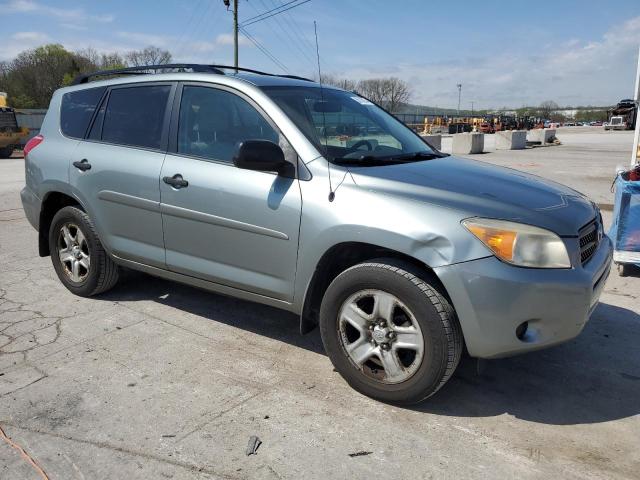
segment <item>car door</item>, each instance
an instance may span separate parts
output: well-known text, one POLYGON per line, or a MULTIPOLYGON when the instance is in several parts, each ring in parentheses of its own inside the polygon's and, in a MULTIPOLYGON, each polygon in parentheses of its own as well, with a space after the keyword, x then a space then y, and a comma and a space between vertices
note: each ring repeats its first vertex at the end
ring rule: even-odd
POLYGON ((74 153, 70 174, 70 181, 94 222, 101 240, 111 253, 123 258, 164 268, 165 260, 160 203, 159 178, 166 151, 171 101, 177 84, 170 83, 145 83, 121 85, 110 88, 96 114, 86 139, 81 141, 74 153))
POLYGON ((170 145, 161 173, 161 203, 167 266, 170 270, 285 301, 292 301, 298 246, 298 239, 301 211, 301 197, 298 180, 271 173, 245 170, 235 167, 232 162, 238 143, 248 139, 265 139, 279 143, 290 161, 297 162, 297 157, 277 128, 250 99, 227 87, 185 83, 179 87, 173 110, 170 145))

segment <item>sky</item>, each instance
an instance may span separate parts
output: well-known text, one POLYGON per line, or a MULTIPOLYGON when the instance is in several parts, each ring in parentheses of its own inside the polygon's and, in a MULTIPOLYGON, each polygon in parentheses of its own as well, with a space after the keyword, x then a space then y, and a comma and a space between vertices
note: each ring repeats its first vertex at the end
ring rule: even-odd
MULTIPOLYGON (((240 39, 240 66, 278 73, 283 72, 305 76, 318 76, 313 21, 317 21, 321 72, 354 79, 397 76, 411 85, 411 103, 455 109, 458 101, 457 83, 462 83, 461 108, 489 109, 506 107, 515 108, 552 100, 563 106, 612 104, 633 94, 640 40, 640 0, 556 0, 552 2, 459 0, 455 2, 407 0, 311 0, 284 13, 243 28, 272 57, 268 56, 242 33, 240 39)), ((170 50, 177 62, 233 64, 233 17, 220 0, 0 0, 0 60, 9 60, 21 51, 47 43, 59 43, 72 50, 90 47, 100 52, 124 52, 153 45, 170 50)), ((240 23, 290 0, 239 0, 240 23)))

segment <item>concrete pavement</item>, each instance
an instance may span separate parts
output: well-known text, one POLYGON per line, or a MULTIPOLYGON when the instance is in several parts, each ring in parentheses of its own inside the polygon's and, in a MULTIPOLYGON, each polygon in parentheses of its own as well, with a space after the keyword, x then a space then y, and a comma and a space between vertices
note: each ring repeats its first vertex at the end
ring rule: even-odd
MULTIPOLYGON (((618 165, 627 167, 630 163, 633 140, 633 131, 606 131, 601 127, 564 127, 557 129, 557 137, 562 145, 529 148, 525 150, 495 150, 495 135, 485 135, 485 153, 465 156, 470 158, 516 169, 531 173, 560 182, 586 194, 596 202, 606 205, 613 205, 613 194, 610 188, 618 165)), ((443 152, 451 153, 451 138, 444 137, 442 142, 443 152)))
MULTIPOLYGON (((271 308, 224 297, 128 271, 114 290, 91 300, 73 296, 59 283, 48 258, 38 258, 36 234, 21 211, 18 192, 24 180, 22 159, 0 160, 0 427, 54 479, 354 478, 569 478, 636 478, 640 467, 640 301, 640 278, 619 278, 613 271, 599 307, 583 333, 572 342, 552 349, 514 358, 485 362, 479 375, 475 362, 465 361, 452 380, 432 399, 413 409, 386 406, 357 394, 333 371, 317 332, 299 336, 297 317, 271 308), (255 455, 245 456, 249 435, 257 435, 263 442, 255 455)), ((608 186, 599 143, 561 138, 566 146, 576 142, 567 161, 584 164, 584 186, 604 192, 608 186)), ((540 164, 538 173, 557 179, 557 171, 573 168, 554 157, 563 147, 550 147, 520 152, 515 168, 527 169, 528 163, 540 164)), ((17 451, 0 438, 0 479, 39 479, 35 471, 17 451)), ((508 162, 502 151, 481 155, 485 161, 508 162)))

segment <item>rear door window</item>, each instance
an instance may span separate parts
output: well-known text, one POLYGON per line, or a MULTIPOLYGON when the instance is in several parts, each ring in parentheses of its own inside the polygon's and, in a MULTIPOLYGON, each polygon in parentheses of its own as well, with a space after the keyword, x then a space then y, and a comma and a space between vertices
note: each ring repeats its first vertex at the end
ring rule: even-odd
POLYGON ((84 138, 87 128, 95 110, 107 87, 100 87, 69 92, 63 95, 61 107, 61 130, 63 134, 69 137, 81 139, 84 138))
POLYGON ((141 87, 116 88, 111 90, 102 123, 102 141, 110 143, 154 149, 160 149, 166 109, 171 89, 170 85, 150 85, 141 87))

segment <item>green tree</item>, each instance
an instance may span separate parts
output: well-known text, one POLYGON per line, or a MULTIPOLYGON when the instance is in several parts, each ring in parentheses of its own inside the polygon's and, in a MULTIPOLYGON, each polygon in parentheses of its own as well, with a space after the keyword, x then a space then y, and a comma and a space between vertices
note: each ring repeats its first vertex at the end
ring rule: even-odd
POLYGON ((603 122, 608 120, 608 112, 605 110, 594 110, 588 109, 586 110, 580 110, 577 112, 575 117, 577 121, 585 122, 598 121, 603 121, 603 122))
POLYGON ((18 108, 47 108, 54 91, 62 86, 70 85, 78 74, 99 70, 110 70, 130 66, 139 66, 154 63, 167 63, 171 61, 171 52, 154 47, 148 47, 139 51, 132 51, 122 55, 118 53, 100 54, 90 48, 75 52, 68 51, 60 44, 50 44, 21 52, 15 59, 8 62, 0 62, 0 91, 7 91, 11 105, 18 108))

